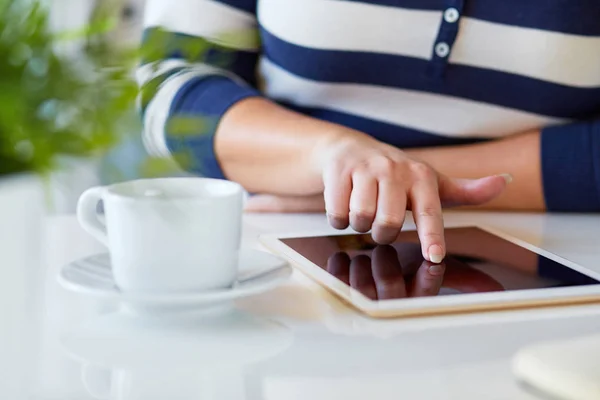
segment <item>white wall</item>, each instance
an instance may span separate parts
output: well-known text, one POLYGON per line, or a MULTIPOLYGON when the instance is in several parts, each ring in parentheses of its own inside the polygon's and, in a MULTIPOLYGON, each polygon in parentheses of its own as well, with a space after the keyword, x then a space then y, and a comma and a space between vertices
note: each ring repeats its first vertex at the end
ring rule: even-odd
MULTIPOLYGON (((103 0, 45 0, 51 4, 53 27, 56 30, 67 30, 80 28, 86 23, 96 3, 103 0)), ((140 38, 143 19, 143 14, 144 0, 120 0, 123 6, 114 10, 121 20, 116 32, 116 36, 121 44, 134 44, 138 42, 140 38)), ((119 0, 108 0, 114 2, 119 0)))

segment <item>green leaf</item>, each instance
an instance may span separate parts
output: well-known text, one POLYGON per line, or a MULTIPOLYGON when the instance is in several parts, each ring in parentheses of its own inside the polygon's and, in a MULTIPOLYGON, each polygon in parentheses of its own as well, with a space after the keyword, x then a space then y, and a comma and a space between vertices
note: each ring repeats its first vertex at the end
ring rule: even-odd
POLYGON ((56 166, 58 158, 63 155, 88 156, 100 153, 115 144, 120 136, 133 131, 131 122, 137 91, 137 87, 130 74, 138 55, 136 50, 117 49, 109 43, 108 34, 115 26, 115 17, 109 13, 96 13, 89 25, 78 31, 56 34, 50 31, 48 10, 38 1, 0 0, 0 94, 0 175, 29 171, 44 173, 56 166), (56 53, 57 44, 75 40, 82 40, 87 44, 80 52, 70 57, 56 53))

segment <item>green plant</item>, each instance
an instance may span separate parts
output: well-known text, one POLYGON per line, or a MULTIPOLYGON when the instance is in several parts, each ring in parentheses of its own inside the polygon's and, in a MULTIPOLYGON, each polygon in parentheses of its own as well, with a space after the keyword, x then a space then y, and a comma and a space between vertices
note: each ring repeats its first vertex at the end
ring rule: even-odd
POLYGON ((130 78, 130 71, 136 59, 136 53, 123 50, 117 50, 107 44, 104 34, 111 26, 111 21, 99 15, 83 32, 58 34, 51 31, 48 10, 37 0, 0 0, 0 176, 23 172, 45 173, 55 168, 59 157, 63 155, 88 156, 103 151, 115 143, 118 133, 125 131, 124 125, 134 123, 131 112, 137 92, 136 84, 130 78), (59 52, 60 47, 70 41, 83 41, 84 45, 74 53, 59 52))

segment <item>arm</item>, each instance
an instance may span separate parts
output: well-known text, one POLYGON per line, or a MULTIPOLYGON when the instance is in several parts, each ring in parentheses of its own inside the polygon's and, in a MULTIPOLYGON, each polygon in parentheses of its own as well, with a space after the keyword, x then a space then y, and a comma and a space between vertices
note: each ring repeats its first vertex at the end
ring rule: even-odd
POLYGON ((248 191, 298 195, 322 193, 324 189, 321 171, 316 167, 317 161, 310 157, 314 149, 325 148, 325 141, 331 141, 340 136, 350 136, 366 138, 364 134, 290 111, 263 98, 258 91, 255 74, 260 46, 258 42, 257 25, 255 14, 256 0, 194 0, 170 2, 162 0, 150 0, 146 6, 145 30, 143 51, 146 55, 137 74, 141 89, 141 106, 144 118, 144 142, 151 155, 162 157, 175 157, 186 170, 198 175, 216 178, 228 178, 241 183, 248 191), (197 121, 182 128, 175 123, 193 120, 197 121))
POLYGON ((323 193, 324 188, 320 165, 321 161, 315 157, 319 149, 324 149, 333 141, 348 137, 354 137, 358 139, 368 139, 364 134, 330 123, 308 117, 284 108, 264 99, 249 99, 231 108, 221 121, 216 134, 215 148, 226 176, 231 179, 241 183, 250 192, 300 196, 323 193))
MULTIPOLYGON (((449 176, 475 177, 489 175, 504 171, 510 172, 514 179, 501 196, 477 208, 513 210, 600 212, 600 120, 596 120, 546 128, 539 132, 530 132, 500 140, 471 145, 434 148, 410 149, 406 151, 409 155, 426 162, 434 168, 449 176)), ((324 206, 322 199, 317 196, 309 197, 286 197, 260 196, 249 203, 249 211, 268 212, 312 212, 322 210, 324 206)))
POLYGON ((423 257, 439 263, 445 255, 441 206, 445 203, 462 204, 479 204, 497 196, 507 184, 503 176, 492 176, 475 181, 450 179, 422 162, 411 158, 401 150, 380 142, 363 133, 295 113, 262 98, 252 85, 259 44, 249 38, 247 31, 256 30, 255 0, 189 0, 172 2, 153 0, 147 6, 147 43, 160 43, 151 47, 138 74, 142 87, 142 109, 144 113, 144 137, 147 148, 157 155, 182 157, 188 170, 200 175, 233 179, 249 190, 291 195, 312 195, 322 193, 331 225, 342 230, 349 225, 361 232, 372 230, 376 242, 387 243, 393 241, 402 227, 406 210, 413 210, 420 237, 423 257), (232 54, 233 58, 224 63, 219 61, 232 54))
POLYGON ((140 106, 144 122, 143 140, 149 154, 158 157, 175 157, 190 173, 222 179, 223 174, 213 150, 215 127, 224 114, 237 103, 246 99, 261 96, 256 89, 255 71, 260 47, 255 12, 256 0, 191 0, 170 2, 162 0, 148 0, 145 10, 145 28, 142 46, 142 62, 136 74, 140 87, 140 106))
POLYGON ((408 149, 407 153, 426 162, 435 169, 447 175, 467 178, 490 175, 505 171, 513 175, 513 181, 504 193, 490 202, 480 206, 478 208, 513 210, 546 210, 541 177, 540 132, 531 132, 501 140, 468 145, 438 148, 408 149))
MULTIPOLYGON (((483 176, 488 176, 503 173, 510 173, 513 178, 512 182, 500 196, 489 202, 476 206, 481 209, 528 210, 542 211, 546 209, 541 177, 540 132, 531 132, 505 139, 475 144, 434 148, 408 149, 404 151, 410 156, 425 162, 438 171, 448 176, 474 179, 483 176)), ((291 197, 259 196, 248 203, 248 210, 255 212, 318 212, 325 208, 322 197, 317 196, 291 197)))
POLYGON ((427 162, 434 168, 449 176, 474 177, 506 171, 513 175, 514 181, 502 195, 479 208, 514 210, 594 212, 600 211, 600 119, 587 122, 582 122, 545 128, 541 132, 531 132, 501 140, 473 145, 426 149, 409 150, 408 153, 427 162))

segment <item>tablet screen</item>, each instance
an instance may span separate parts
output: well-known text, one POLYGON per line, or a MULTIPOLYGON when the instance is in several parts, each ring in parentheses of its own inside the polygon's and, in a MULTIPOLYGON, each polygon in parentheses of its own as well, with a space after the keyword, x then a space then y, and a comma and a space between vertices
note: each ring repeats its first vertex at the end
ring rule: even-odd
POLYGON ((423 259, 416 230, 401 232, 396 242, 391 245, 376 245, 369 234, 280 239, 288 246, 341 281, 373 300, 397 299, 409 297, 438 296, 466 293, 478 293, 600 284, 595 279, 478 228, 450 228, 445 230, 447 256, 442 264, 436 265, 423 259))

